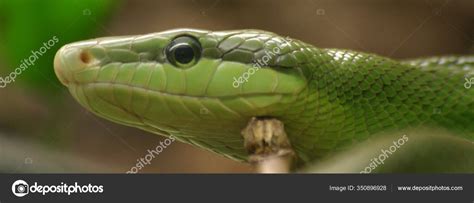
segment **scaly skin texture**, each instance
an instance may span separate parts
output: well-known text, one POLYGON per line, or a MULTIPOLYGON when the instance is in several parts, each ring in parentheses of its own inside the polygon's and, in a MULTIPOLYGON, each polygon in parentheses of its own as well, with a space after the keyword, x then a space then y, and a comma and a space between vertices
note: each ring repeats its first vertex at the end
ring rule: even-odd
POLYGON ((474 74, 474 56, 442 57, 405 61, 398 61, 376 55, 346 50, 321 49, 297 40, 283 37, 269 32, 257 30, 244 30, 215 32, 201 30, 180 29, 138 36, 102 38, 70 44, 60 49, 55 57, 55 70, 58 77, 80 104, 97 115, 116 122, 166 136, 174 135, 178 140, 198 146, 238 160, 243 160, 247 158, 240 132, 253 116, 274 117, 283 122, 292 145, 301 163, 307 163, 367 139, 376 134, 390 130, 398 130, 419 126, 434 126, 444 128, 467 140, 474 140, 474 90, 464 88, 465 77, 474 74), (200 43, 200 57, 194 65, 184 68, 173 65, 167 57, 166 49, 173 40, 182 35, 195 37, 200 43), (235 82, 245 74, 249 81, 235 82), (263 68, 255 68, 254 64, 261 64, 263 68))

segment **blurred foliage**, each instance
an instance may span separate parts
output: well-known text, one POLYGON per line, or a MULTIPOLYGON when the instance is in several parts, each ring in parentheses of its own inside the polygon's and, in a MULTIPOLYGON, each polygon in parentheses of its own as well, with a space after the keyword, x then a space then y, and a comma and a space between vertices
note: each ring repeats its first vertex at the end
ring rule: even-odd
POLYGON ((53 66, 53 60, 55 53, 62 45, 91 37, 102 28, 103 24, 117 6, 120 1, 108 0, 103 0, 99 1, 93 0, 70 1, 52 0, 0 0, 0 45, 0 52, 7 61, 2 63, 7 66, 1 69, 2 77, 11 72, 16 68, 20 66, 22 60, 30 56, 32 51, 36 51, 42 47, 44 43, 56 36, 60 41, 47 51, 45 55, 39 57, 35 65, 31 66, 27 69, 17 78, 16 82, 29 88, 34 87, 45 92, 56 91, 60 88, 55 88, 59 83, 54 73, 53 66), (17 79, 21 77, 21 81, 17 79))
POLYGON ((474 173, 474 143, 466 139, 460 138, 445 130, 434 128, 420 127, 400 131, 384 133, 375 136, 371 139, 350 147, 346 150, 334 154, 301 171, 309 173, 358 173, 362 171, 366 173, 474 173))
POLYGON ((68 147, 64 144, 71 138, 64 135, 62 126, 68 126, 71 121, 69 111, 56 111, 52 109, 64 109, 64 98, 60 92, 65 90, 56 78, 53 67, 53 59, 57 50, 65 44, 94 37, 103 31, 108 19, 119 6, 121 1, 105 0, 98 1, 92 0, 72 0, 68 1, 54 0, 0 0, 0 61, 0 77, 4 78, 22 64, 24 60, 31 56, 33 51, 38 51, 50 40, 55 39, 59 40, 54 45, 35 61, 35 65, 30 66, 19 74, 13 82, 0 91, 0 97, 4 98, 0 110, 0 129, 10 134, 22 134, 33 137, 41 143, 51 146, 57 146, 68 147), (25 123, 29 123, 26 128, 25 123))

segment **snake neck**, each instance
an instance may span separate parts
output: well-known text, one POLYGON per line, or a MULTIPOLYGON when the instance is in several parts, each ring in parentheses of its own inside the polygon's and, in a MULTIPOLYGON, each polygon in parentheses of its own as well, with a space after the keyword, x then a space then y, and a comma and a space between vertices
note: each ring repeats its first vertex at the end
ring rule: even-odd
POLYGON ((288 117, 286 122, 289 133, 299 135, 290 137, 293 144, 303 160, 309 161, 350 145, 367 139, 372 136, 388 130, 397 130, 424 125, 429 125, 446 128, 455 132, 466 139, 474 140, 474 126, 468 122, 474 120, 474 91, 464 88, 465 77, 474 71, 474 57, 450 57, 431 59, 423 59, 401 62, 375 55, 345 50, 327 49, 317 50, 315 47, 313 59, 316 63, 308 63, 303 65, 308 73, 308 88, 301 95, 293 107, 298 113, 288 117))

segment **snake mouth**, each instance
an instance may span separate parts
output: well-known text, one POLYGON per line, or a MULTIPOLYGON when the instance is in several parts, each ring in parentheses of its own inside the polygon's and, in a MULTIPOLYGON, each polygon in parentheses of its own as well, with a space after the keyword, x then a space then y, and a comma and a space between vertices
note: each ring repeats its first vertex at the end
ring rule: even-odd
POLYGON ((289 101, 294 96, 290 94, 260 93, 238 95, 216 96, 194 96, 183 94, 176 94, 134 85, 108 82, 92 82, 88 83, 69 83, 69 89, 76 99, 85 107, 104 115, 114 115, 116 112, 109 112, 110 108, 116 109, 110 111, 121 111, 121 115, 115 117, 134 117, 131 122, 136 124, 145 122, 139 120, 146 119, 153 121, 163 121, 171 123, 183 122, 206 121, 228 121, 232 122, 245 121, 254 116, 266 116, 271 110, 272 105, 289 101))
POLYGON ((65 71, 65 67, 66 69, 68 65, 66 65, 64 61, 65 59, 65 55, 67 55, 64 50, 65 48, 66 47, 62 47, 56 54, 54 58, 54 70, 56 75, 59 80, 63 85, 68 86, 68 85, 70 81, 69 77, 69 73, 65 71))
MULTIPOLYGON (((169 94, 136 86, 101 82, 97 83, 92 83, 70 83, 68 87, 71 93, 79 103, 98 116, 121 124, 137 128, 168 137, 173 134, 180 141, 209 149, 214 145, 222 145, 231 150, 238 152, 234 157, 242 157, 245 153, 242 143, 240 132, 252 116, 265 115, 272 110, 263 111, 239 102, 245 102, 245 98, 232 96, 216 98, 169 94)), ((274 97, 281 101, 285 95, 267 95, 267 98, 274 97)), ((263 95, 246 96, 262 98, 263 95)))
POLYGON ((67 86, 68 82, 69 82, 65 77, 63 71, 62 72, 63 64, 60 56, 60 52, 58 51, 55 56, 54 59, 54 70, 56 75, 58 79, 63 85, 67 86))

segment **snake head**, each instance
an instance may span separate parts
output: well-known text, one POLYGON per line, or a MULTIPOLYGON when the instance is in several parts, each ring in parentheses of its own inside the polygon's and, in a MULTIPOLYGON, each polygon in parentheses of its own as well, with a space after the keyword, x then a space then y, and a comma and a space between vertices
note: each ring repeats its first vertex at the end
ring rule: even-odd
POLYGON ((308 73, 298 65, 305 62, 308 57, 304 52, 306 44, 268 32, 257 30, 244 30, 215 32, 191 29, 179 29, 144 35, 101 38, 64 45, 56 54, 54 66, 57 76, 80 104, 97 115, 122 124, 135 127, 166 136, 174 135, 176 139, 208 149, 233 158, 242 159, 246 156, 240 132, 251 118, 257 116, 269 116, 284 119, 307 86, 308 73))

